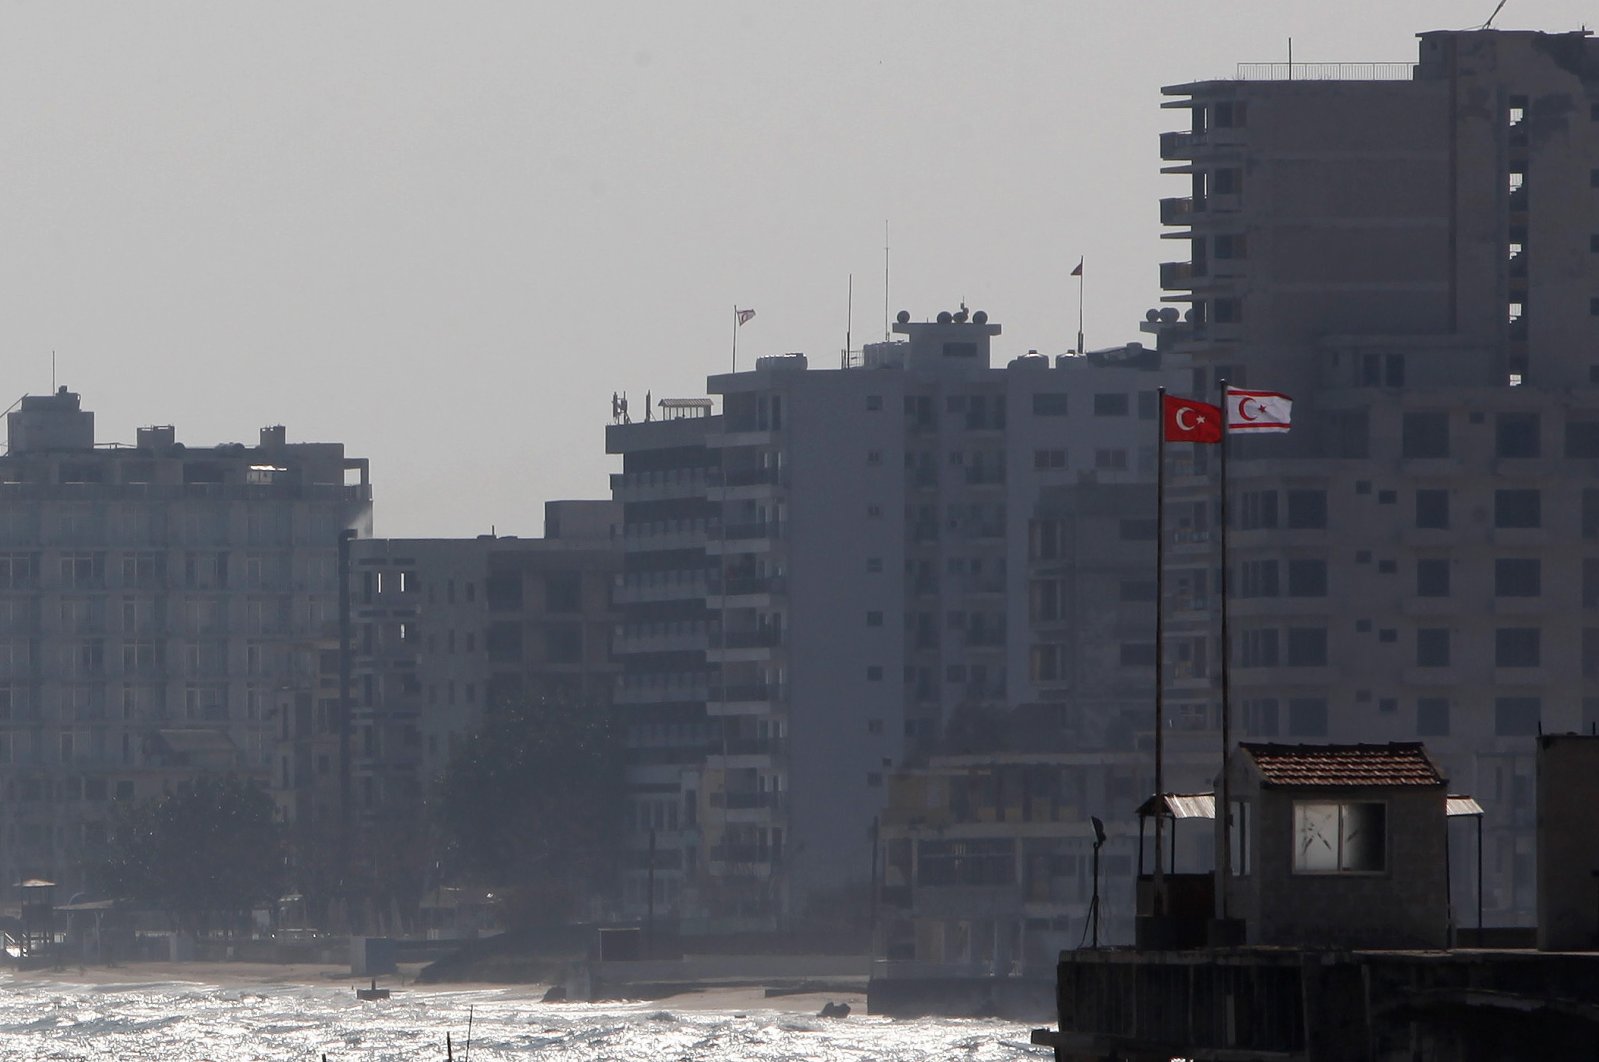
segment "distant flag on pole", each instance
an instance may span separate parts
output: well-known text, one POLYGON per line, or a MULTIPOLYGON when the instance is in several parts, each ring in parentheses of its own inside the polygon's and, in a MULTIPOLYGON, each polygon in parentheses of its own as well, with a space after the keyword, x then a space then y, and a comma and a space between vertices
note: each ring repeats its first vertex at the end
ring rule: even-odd
POLYGON ((1227 427, 1230 432, 1271 433, 1282 433, 1290 430, 1292 398, 1279 392, 1246 390, 1229 387, 1227 391, 1227 427))
POLYGON ((741 326, 756 315, 755 309, 743 309, 741 310, 736 310, 736 322, 738 326, 741 326))
POLYGON ((1084 261, 1081 256, 1077 266, 1071 271, 1070 275, 1074 277, 1079 277, 1083 276, 1083 267, 1084 261))
POLYGON ((1205 444, 1216 444, 1222 441, 1222 411, 1219 406, 1171 395, 1165 395, 1163 412, 1164 440, 1168 442, 1189 442, 1205 444))

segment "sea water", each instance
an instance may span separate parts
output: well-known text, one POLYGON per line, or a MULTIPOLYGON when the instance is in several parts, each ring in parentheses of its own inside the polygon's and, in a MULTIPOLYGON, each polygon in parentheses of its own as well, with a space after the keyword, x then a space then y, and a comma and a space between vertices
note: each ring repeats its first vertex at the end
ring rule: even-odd
POLYGON ((404 987, 388 1001, 358 1003, 350 986, 267 985, 241 989, 190 983, 81 985, 28 979, 0 981, 0 1058, 36 1060, 159 1060, 163 1062, 320 1062, 375 1062, 379 1060, 444 1060, 448 1032, 457 1061, 467 1059, 469 1015, 471 1062, 515 1060, 647 1060, 657 1062, 908 1060, 959 1059, 981 1062, 1049 1058, 1050 1051, 1028 1044, 1028 1027, 991 1020, 920 1019, 901 1020, 852 1015, 840 1021, 763 1009, 733 1012, 674 1008, 671 1001, 615 1004, 546 1004, 530 1000, 526 989, 456 991, 404 987))

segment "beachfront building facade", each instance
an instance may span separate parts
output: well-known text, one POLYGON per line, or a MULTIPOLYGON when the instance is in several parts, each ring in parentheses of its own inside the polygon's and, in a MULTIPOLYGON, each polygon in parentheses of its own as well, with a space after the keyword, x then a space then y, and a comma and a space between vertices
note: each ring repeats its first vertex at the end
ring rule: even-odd
POLYGON ((67 896, 86 886, 89 867, 103 855, 108 823, 117 807, 150 798, 202 770, 232 770, 267 780, 273 746, 272 709, 284 691, 312 681, 308 642, 337 623, 337 546, 344 531, 370 534, 371 494, 366 459, 348 457, 341 443, 289 443, 283 426, 262 428, 258 443, 185 446, 170 426, 139 429, 134 445, 96 444, 92 414, 65 388, 52 395, 26 397, 8 417, 9 447, 0 465, 0 890, 27 878, 53 879, 67 896))
MULTIPOLYGON (((1232 706, 1235 733, 1252 740, 1380 742, 1421 738, 1457 790, 1474 793, 1486 809, 1485 897, 1490 921, 1530 923, 1535 910, 1534 743, 1537 733, 1592 728, 1599 709, 1599 493, 1593 486, 1599 443, 1599 47, 1589 34, 1478 30, 1423 32, 1416 63, 1288 70, 1241 67, 1238 78, 1169 86, 1165 105, 1186 117, 1185 128, 1162 137, 1161 156, 1189 194, 1161 201, 1162 218, 1189 254, 1160 268, 1168 299, 1188 306, 1180 348, 1195 363, 1188 393, 1213 398, 1220 380, 1295 396, 1293 432, 1238 442, 1231 465, 1232 706)), ((1213 453, 1186 455, 1173 484, 1168 580, 1200 608, 1170 614, 1170 646, 1188 646, 1165 676, 1174 718, 1202 730, 1219 724, 1214 613, 1217 567, 1213 453)))

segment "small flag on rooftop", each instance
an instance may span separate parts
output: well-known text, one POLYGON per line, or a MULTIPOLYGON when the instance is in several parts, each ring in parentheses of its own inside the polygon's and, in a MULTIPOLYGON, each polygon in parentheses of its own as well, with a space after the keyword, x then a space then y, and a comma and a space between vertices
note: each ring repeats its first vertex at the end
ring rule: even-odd
POLYGON ((736 321, 737 325, 741 326, 756 315, 756 311, 753 309, 736 310, 736 321))

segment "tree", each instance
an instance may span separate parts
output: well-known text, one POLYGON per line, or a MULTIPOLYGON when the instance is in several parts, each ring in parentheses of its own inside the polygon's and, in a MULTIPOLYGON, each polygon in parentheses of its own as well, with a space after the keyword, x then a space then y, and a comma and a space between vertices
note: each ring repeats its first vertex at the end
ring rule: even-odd
POLYGON ((284 843, 273 802, 263 786, 235 775, 206 775, 179 784, 171 793, 133 808, 114 824, 110 857, 101 876, 108 890, 172 914, 182 926, 194 932, 207 927, 214 915, 231 929, 258 903, 276 900, 284 875, 284 843))
POLYGON ((442 831, 450 843, 456 870, 483 883, 513 886, 519 891, 521 921, 555 921, 575 913, 583 900, 609 888, 614 870, 623 797, 621 745, 608 713, 568 703, 547 700, 508 706, 493 714, 452 756, 441 784, 439 806, 442 831))

